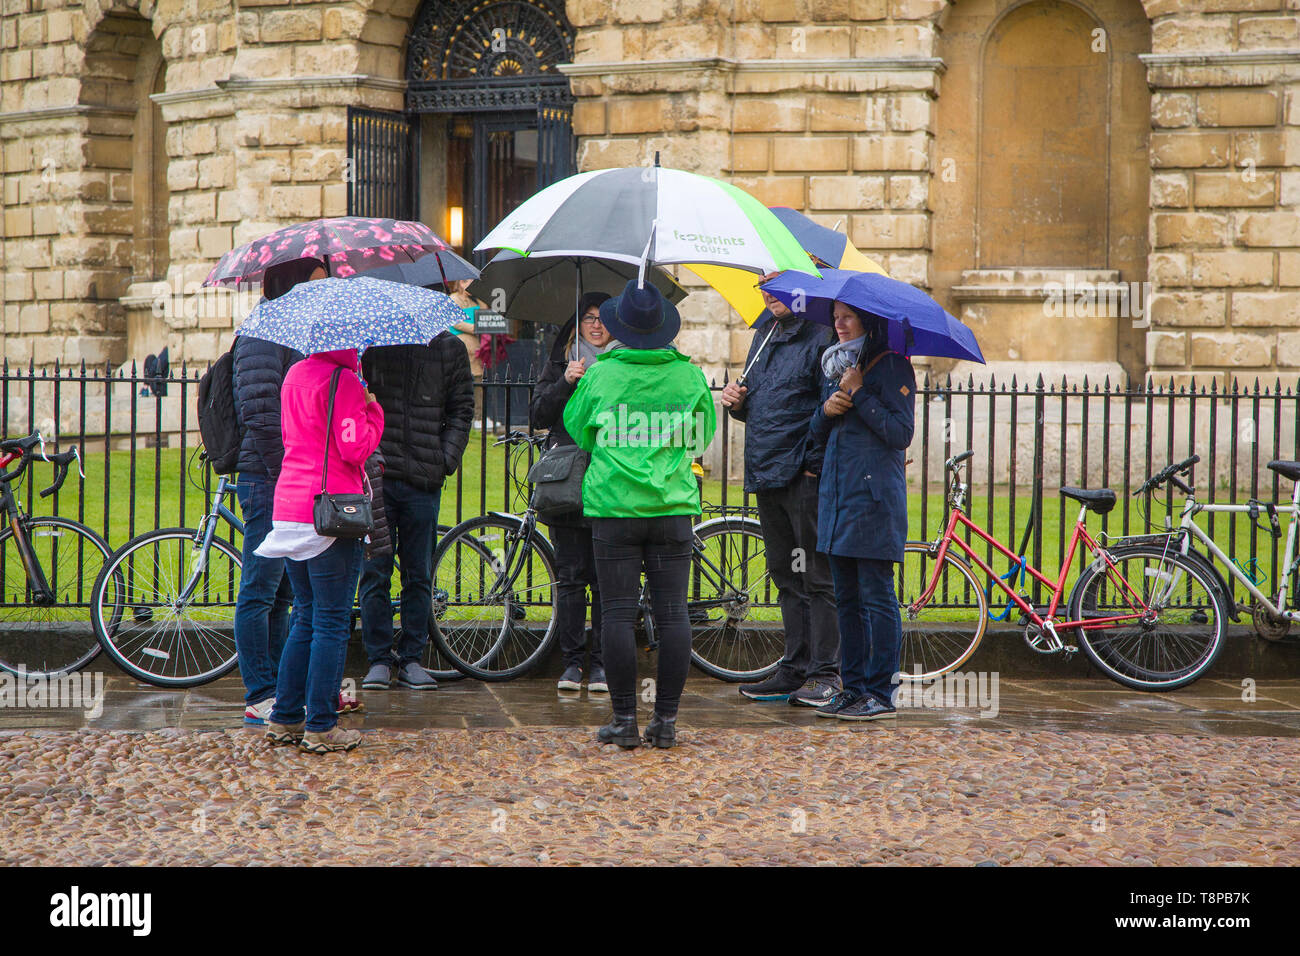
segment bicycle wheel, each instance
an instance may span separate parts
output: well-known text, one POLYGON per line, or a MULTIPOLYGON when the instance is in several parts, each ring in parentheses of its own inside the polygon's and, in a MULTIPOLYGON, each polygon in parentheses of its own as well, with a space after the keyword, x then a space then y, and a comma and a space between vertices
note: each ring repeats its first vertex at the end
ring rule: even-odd
POLYGON ((509 681, 532 670, 545 656, 557 636, 556 607, 558 597, 554 560, 549 543, 535 529, 528 540, 523 539, 523 519, 488 515, 468 520, 452 529, 441 541, 434 558, 433 578, 436 625, 432 638, 451 664, 466 675, 486 681, 509 681))
POLYGON ((1227 618, 1220 594, 1197 565, 1178 554, 1157 548, 1140 547, 1111 551, 1112 568, 1093 562, 1084 570, 1070 598, 1071 618, 1078 620, 1131 616, 1131 620, 1077 627, 1079 643, 1089 660, 1105 675, 1130 688, 1152 691, 1171 690, 1195 682, 1213 663, 1222 647, 1227 618))
POLYGON ((194 547, 195 530, 171 527, 140 535, 115 552, 94 586, 92 616, 101 643, 121 668, 138 680, 164 687, 190 687, 207 683, 231 671, 237 664, 233 625, 242 564, 239 551, 223 539, 215 538, 205 555, 194 547))
POLYGON ((902 639, 900 651, 900 680, 915 681, 932 679, 959 667, 975 653, 987 629, 987 599, 972 570, 951 552, 945 553, 943 563, 937 568, 928 543, 910 542, 905 545, 904 561, 895 571, 896 588, 902 620, 902 639), (933 581, 935 585, 928 599, 921 601, 933 581))
POLYGON ((784 655, 784 627, 777 592, 768 572, 764 542, 759 523, 749 518, 727 517, 706 521, 695 528, 698 544, 693 555, 688 588, 688 613, 692 626, 692 663, 706 674, 730 682, 758 681, 773 673, 784 655))
POLYGON ((22 525, 28 543, 53 595, 53 604, 38 604, 10 527, 0 532, 0 669, 16 675, 37 678, 73 673, 88 663, 101 651, 91 619, 93 583, 111 554, 109 546, 91 529, 74 521, 57 517, 27 518, 22 525))

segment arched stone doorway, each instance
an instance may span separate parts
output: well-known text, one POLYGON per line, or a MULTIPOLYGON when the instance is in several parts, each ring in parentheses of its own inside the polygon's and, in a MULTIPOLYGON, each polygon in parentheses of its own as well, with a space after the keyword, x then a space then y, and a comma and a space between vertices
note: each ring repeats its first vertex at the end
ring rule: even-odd
POLYGON ((150 97, 164 91, 166 70, 161 47, 148 20, 134 9, 116 8, 106 13, 86 39, 84 65, 78 103, 88 110, 84 167, 78 206, 84 247, 79 264, 88 275, 85 300, 88 312, 75 327, 54 332, 109 335, 126 345, 109 353, 113 360, 140 358, 167 345, 167 327, 155 314, 153 284, 166 277, 170 259, 168 160, 165 125, 160 108, 150 97))
POLYGON ((406 111, 349 110, 349 153, 353 175, 348 196, 350 213, 419 218, 466 253, 491 227, 537 189, 574 172, 575 148, 571 125, 572 101, 568 81, 556 68, 572 60, 574 33, 561 4, 552 0, 505 0, 501 2, 424 0, 412 20, 405 53, 406 111))
POLYGON ((949 9, 939 50, 947 66, 938 103, 933 198, 936 224, 934 266, 935 294, 976 330, 987 357, 1008 371, 1032 371, 1140 375, 1144 366, 1145 293, 1148 217, 1150 98, 1140 54, 1150 51, 1150 26, 1138 0, 962 0, 949 9))

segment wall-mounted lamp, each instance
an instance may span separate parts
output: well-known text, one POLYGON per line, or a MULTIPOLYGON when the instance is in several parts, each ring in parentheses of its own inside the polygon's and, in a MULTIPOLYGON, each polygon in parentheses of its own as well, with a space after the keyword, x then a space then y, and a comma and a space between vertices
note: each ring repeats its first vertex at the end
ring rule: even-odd
POLYGON ((449 241, 452 246, 459 247, 463 245, 464 238, 463 227, 463 207, 459 206, 452 206, 449 210, 449 241))

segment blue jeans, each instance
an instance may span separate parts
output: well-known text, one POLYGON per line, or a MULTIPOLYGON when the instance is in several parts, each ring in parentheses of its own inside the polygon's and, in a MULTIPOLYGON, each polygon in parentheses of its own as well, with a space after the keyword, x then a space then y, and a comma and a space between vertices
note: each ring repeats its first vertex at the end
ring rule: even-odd
POLYGON ((844 689, 862 695, 869 694, 885 705, 892 706, 892 696, 899 667, 901 643, 901 618, 893 580, 894 564, 887 560, 864 559, 829 555, 834 584, 840 634, 840 672, 844 689))
POLYGON ((352 608, 362 561, 361 540, 337 539, 326 551, 307 561, 286 560, 287 572, 293 588, 293 609, 288 637, 280 663, 275 703, 270 720, 276 723, 295 724, 301 720, 306 706, 306 730, 313 732, 328 731, 336 725, 339 683, 350 630, 352 608))
POLYGON ((247 704, 260 703, 275 694, 278 665, 288 632, 292 588, 284 571, 284 560, 263 558, 254 553, 271 531, 274 481, 267 476, 240 474, 235 488, 245 526, 243 545, 241 580, 234 621, 234 634, 241 677, 246 689, 245 700, 247 704))
POLYGON ((369 663, 391 663, 399 667, 422 660, 429 637, 429 620, 432 608, 432 562, 441 489, 433 492, 422 491, 402 482, 385 478, 382 485, 384 505, 401 575, 400 616, 402 635, 395 652, 391 591, 394 556, 390 553, 366 561, 360 584, 360 603, 362 636, 369 663))

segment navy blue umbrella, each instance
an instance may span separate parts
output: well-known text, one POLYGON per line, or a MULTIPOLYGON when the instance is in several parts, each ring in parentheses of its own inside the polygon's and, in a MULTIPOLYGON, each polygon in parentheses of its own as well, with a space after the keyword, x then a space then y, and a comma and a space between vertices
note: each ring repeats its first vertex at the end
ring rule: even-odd
POLYGON ((262 299, 236 333, 269 341, 297 350, 303 354, 401 344, 425 344, 457 322, 464 320, 464 312, 449 296, 420 287, 371 278, 367 275, 343 279, 334 277, 300 283, 276 299, 262 299))
POLYGON ((962 359, 984 363, 984 358, 972 331, 924 292, 904 282, 879 274, 823 268, 821 280, 800 272, 786 272, 760 286, 801 317, 822 324, 833 326, 833 303, 839 301, 887 319, 890 348, 905 354, 962 359))
POLYGON ((426 255, 411 262, 402 262, 357 273, 356 275, 422 286, 426 286, 465 279, 473 280, 479 278, 480 270, 454 252, 444 251, 426 255))

